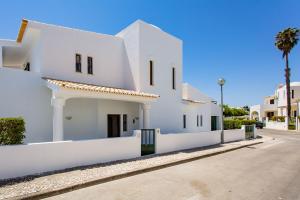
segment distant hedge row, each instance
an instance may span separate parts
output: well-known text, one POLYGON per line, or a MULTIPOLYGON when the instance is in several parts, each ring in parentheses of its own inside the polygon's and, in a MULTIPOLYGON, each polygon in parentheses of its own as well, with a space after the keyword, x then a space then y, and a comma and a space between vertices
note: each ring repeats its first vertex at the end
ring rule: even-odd
POLYGON ((20 118, 0 118, 0 145, 7 145, 18 144, 22 144, 23 140, 25 137, 24 132, 25 134, 25 123, 23 118, 19 117, 20 118))
POLYGON ((268 120, 280 122, 285 122, 285 116, 273 116, 268 120))
POLYGON ((224 130, 235 129, 240 129, 242 125, 252 125, 256 123, 256 120, 247 120, 231 119, 225 119, 224 122, 224 130))

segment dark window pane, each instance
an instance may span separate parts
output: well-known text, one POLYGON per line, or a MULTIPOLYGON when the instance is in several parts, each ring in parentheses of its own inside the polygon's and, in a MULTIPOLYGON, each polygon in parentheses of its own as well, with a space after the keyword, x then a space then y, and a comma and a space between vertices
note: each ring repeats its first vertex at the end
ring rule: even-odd
POLYGON ((176 90, 175 89, 176 87, 175 74, 175 68, 172 68, 172 89, 176 90))
POLYGON ((183 115, 183 128, 186 128, 186 115, 183 115))
POLYGON ((81 55, 80 54, 76 54, 76 67, 75 65, 76 69, 76 72, 81 72, 81 55))
POLYGON ((123 116, 123 131, 125 131, 126 133, 127 129, 127 116, 125 113, 123 116))
POLYGON ((93 74, 93 58, 92 57, 88 57, 88 74, 93 74))
POLYGON ((149 65, 150 63, 149 69, 150 67, 149 71, 150 69, 150 85, 152 86, 154 84, 153 81, 153 61, 150 61, 149 65))
POLYGON ((202 128, 203 124, 203 116, 201 114, 200 119, 200 125, 202 128))

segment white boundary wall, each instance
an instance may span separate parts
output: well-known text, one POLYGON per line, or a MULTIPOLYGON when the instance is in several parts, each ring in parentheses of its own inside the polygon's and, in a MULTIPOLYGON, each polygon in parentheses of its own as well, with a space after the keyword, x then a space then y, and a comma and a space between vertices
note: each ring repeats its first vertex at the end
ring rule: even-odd
POLYGON ((288 130, 288 127, 287 118, 285 118, 285 122, 270 121, 267 117, 266 119, 266 126, 265 128, 271 129, 284 130, 288 130))
POLYGON ((210 131, 206 132, 190 133, 180 133, 160 134, 160 129, 156 129, 156 153, 164 153, 181 150, 194 148, 208 146, 218 144, 220 143, 220 135, 221 131, 210 131))
POLYGON ((238 141, 245 140, 245 130, 243 129, 235 129, 231 130, 224 130, 224 142, 229 142, 238 141))
POLYGON ((77 141, 67 141, 43 143, 36 143, 21 145, 0 146, 0 155, 1 159, 0 170, 0 179, 4 179, 17 177, 51 171, 64 169, 74 167, 119 160, 133 158, 141 156, 141 148, 140 135, 139 133, 134 136, 129 137, 111 138, 93 140, 77 141))
POLYGON ((287 125, 285 122, 281 122, 269 121, 270 122, 266 122, 266 126, 265 128, 271 129, 284 130, 288 130, 288 126, 287 125))

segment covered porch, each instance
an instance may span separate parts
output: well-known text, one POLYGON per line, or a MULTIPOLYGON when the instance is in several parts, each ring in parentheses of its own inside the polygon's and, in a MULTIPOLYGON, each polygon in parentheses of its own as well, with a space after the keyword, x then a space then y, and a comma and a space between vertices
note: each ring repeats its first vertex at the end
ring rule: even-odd
POLYGON ((95 139, 113 137, 120 137, 132 135, 133 131, 137 129, 146 129, 151 128, 150 115, 151 104, 156 101, 159 96, 158 95, 128 90, 73 82, 44 78, 46 80, 48 88, 52 89, 52 97, 51 102, 53 109, 53 141, 95 139))

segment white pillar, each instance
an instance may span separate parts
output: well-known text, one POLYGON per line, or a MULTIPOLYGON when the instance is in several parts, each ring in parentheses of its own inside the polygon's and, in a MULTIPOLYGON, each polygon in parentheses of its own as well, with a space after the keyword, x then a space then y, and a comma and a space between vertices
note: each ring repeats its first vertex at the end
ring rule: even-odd
POLYGON ((53 107, 53 141, 63 141, 64 137, 63 130, 63 108, 65 104, 65 99, 63 98, 52 98, 51 103, 53 107))
POLYGON ((151 108, 150 104, 146 104, 146 103, 142 105, 143 109, 143 128, 145 129, 149 129, 150 127, 150 115, 149 110, 150 112, 150 106, 151 108))

